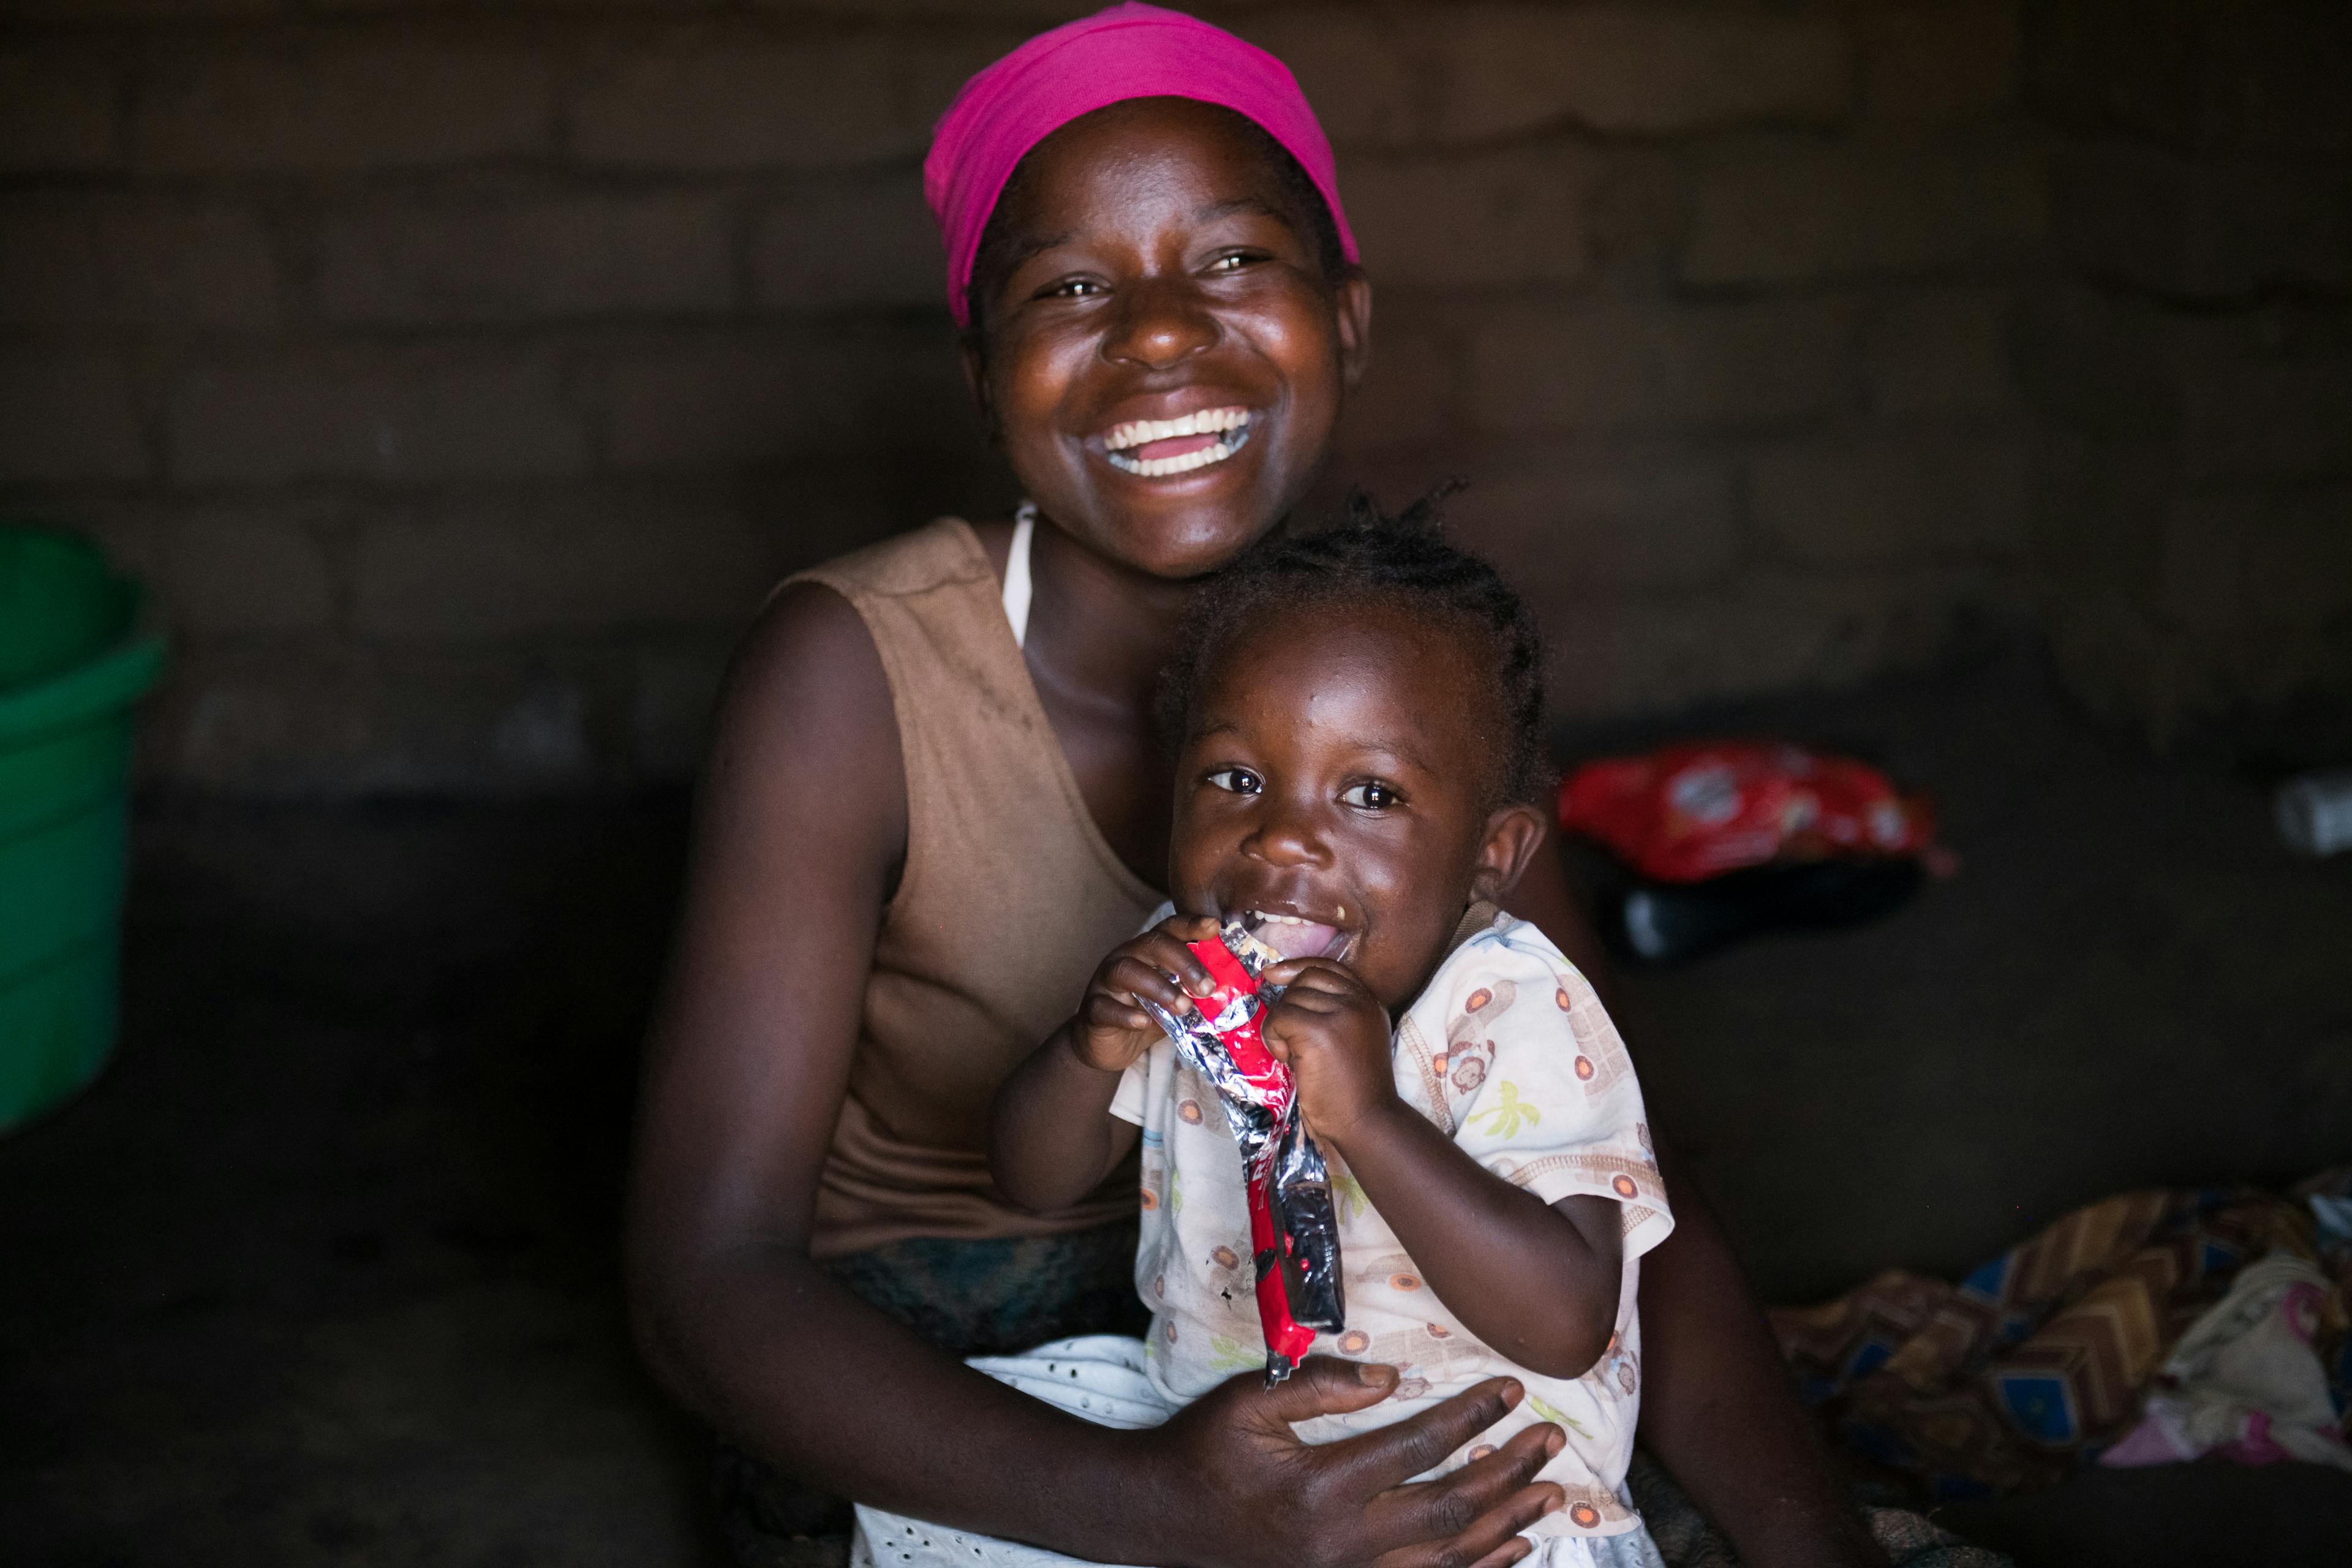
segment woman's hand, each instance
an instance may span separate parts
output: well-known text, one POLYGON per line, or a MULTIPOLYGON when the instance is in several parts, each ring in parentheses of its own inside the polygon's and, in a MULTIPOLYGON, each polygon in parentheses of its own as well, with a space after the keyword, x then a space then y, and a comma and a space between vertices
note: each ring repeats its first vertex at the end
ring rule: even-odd
POLYGON ((1524 1394, 1516 1380, 1493 1379, 1386 1428, 1330 1444, 1305 1445, 1290 1423, 1369 1407, 1392 1393, 1398 1376, 1392 1368, 1316 1356, 1272 1391, 1252 1372, 1229 1381, 1142 1437, 1156 1448, 1151 1469, 1180 1483, 1185 1495, 1165 1499, 1171 1528, 1162 1560, 1278 1568, 1504 1568, 1533 1549, 1518 1533, 1563 1504, 1561 1489, 1532 1479, 1565 1442, 1559 1427, 1543 1424, 1519 1431, 1491 1454, 1440 1479, 1412 1482, 1502 1417, 1524 1394))
POLYGON ((1261 1032, 1270 1053, 1289 1066, 1297 1080, 1300 1107, 1311 1132, 1343 1149, 1351 1133, 1398 1105, 1391 1052, 1391 1024, 1387 1012, 1353 972, 1332 960, 1305 957, 1271 965, 1263 973, 1264 983, 1286 987, 1265 1015, 1261 1032))
POLYGON ((1089 983, 1068 1036, 1071 1049, 1086 1066, 1106 1072, 1121 1072, 1162 1037, 1162 1029, 1138 1003, 1144 998, 1180 1018, 1195 1011, 1194 997, 1207 995, 1214 987, 1210 974, 1186 943, 1213 938, 1219 930, 1214 919, 1176 915, 1114 949, 1100 964, 1089 983))

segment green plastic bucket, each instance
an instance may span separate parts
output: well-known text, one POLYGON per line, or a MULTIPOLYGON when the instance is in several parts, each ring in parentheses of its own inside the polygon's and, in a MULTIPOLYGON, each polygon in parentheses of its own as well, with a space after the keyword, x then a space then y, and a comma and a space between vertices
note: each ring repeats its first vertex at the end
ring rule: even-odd
POLYGON ((10 1129, 71 1095, 96 1075, 112 1047, 117 1026, 120 916, 127 869, 128 791, 135 701, 152 685, 163 663, 163 638, 141 628, 140 584, 113 573, 99 552, 71 537, 0 525, 0 1131, 10 1129))

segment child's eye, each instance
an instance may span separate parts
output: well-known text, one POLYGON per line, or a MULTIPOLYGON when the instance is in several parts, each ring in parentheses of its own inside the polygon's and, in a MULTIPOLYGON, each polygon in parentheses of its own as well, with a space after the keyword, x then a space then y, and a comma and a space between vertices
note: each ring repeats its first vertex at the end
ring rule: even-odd
POLYGON ((1235 272, 1262 259, 1261 256, 1254 252, 1234 252, 1217 257, 1209 263, 1207 270, 1213 273, 1229 273, 1235 272))
POLYGON ((1215 771, 1206 775, 1206 782, 1217 788, 1239 795, 1253 795, 1261 792, 1263 787, 1262 780, 1248 770, 1238 767, 1229 767, 1215 771))
POLYGON ((1378 781, 1366 781, 1350 786, 1339 797, 1341 803, 1357 808, 1378 811, 1391 808, 1402 802, 1402 796, 1391 786, 1378 781))
POLYGON ((1039 291, 1037 299, 1076 299, 1100 291, 1100 285, 1093 279, 1083 278, 1063 279, 1048 285, 1039 291))

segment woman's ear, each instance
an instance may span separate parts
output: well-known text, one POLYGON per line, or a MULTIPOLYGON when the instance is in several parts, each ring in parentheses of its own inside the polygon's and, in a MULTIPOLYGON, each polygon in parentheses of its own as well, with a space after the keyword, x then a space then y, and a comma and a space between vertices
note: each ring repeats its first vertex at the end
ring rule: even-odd
POLYGON ((1509 894, 1549 835, 1549 823, 1544 814, 1532 805, 1512 803, 1491 813, 1472 884, 1473 900, 1499 903, 1509 894))
POLYGON ((1352 268, 1337 289, 1334 302, 1343 385, 1351 392, 1360 382, 1370 363, 1371 290, 1370 281, 1360 269, 1352 268))
POLYGON ((959 345, 959 359, 964 379, 988 440, 992 444, 1001 445, 1001 427, 989 390, 985 359, 977 332, 966 332, 959 345))

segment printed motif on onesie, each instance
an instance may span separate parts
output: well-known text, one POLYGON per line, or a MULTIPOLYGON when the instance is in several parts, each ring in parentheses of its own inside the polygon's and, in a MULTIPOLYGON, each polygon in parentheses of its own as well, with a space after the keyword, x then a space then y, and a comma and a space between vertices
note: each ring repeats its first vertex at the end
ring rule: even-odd
MULTIPOLYGON (((1514 1365, 1474 1336, 1441 1301, 1336 1154, 1330 1157, 1348 1300, 1345 1329, 1318 1337, 1314 1352, 1399 1367, 1398 1393, 1371 1410, 1300 1424, 1301 1437, 1319 1442, 1389 1425, 1492 1375, 1517 1376, 1528 1395, 1504 1421, 1435 1468, 1437 1474, 1482 1456, 1524 1427, 1545 1420, 1560 1426, 1570 1441, 1541 1474, 1567 1489, 1570 1503, 1530 1533, 1615 1535, 1638 1522, 1622 1496, 1639 1405, 1638 1259, 1673 1229, 1630 1057, 1589 983, 1534 926, 1503 914, 1459 945, 1397 1024, 1392 1058, 1398 1094, 1488 1169, 1549 1204, 1573 1194, 1602 1196, 1621 1205, 1625 1260, 1615 1331, 1601 1361, 1579 1379, 1547 1378, 1514 1365)), ((1126 1072, 1111 1110, 1142 1127, 1142 1228, 1136 1282, 1154 1317, 1146 1342, 1148 1375, 1173 1400, 1195 1399, 1234 1373, 1262 1367, 1240 1160, 1213 1091, 1161 1041, 1126 1072)))

